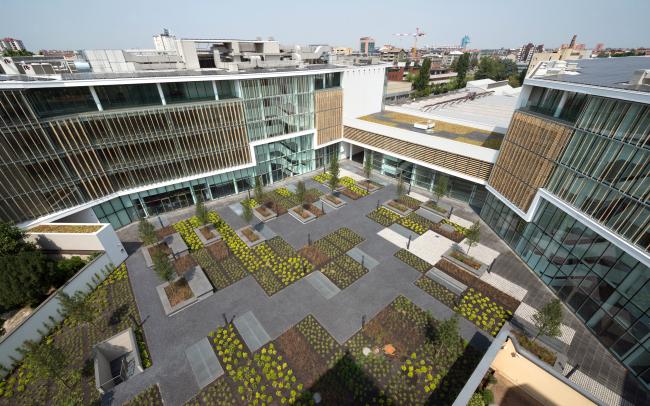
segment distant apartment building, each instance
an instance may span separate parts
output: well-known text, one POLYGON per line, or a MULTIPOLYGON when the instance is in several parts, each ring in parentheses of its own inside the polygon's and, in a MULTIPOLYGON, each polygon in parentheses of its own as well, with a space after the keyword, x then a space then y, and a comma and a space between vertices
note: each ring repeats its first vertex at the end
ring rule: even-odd
POLYGON ((541 61, 548 61, 565 60, 565 61, 586 59, 591 58, 592 50, 588 49, 582 44, 576 44, 576 35, 574 35, 571 42, 568 44, 563 44, 558 50, 551 52, 535 52, 530 60, 529 67, 536 67, 541 61))
POLYGON ((22 51, 26 50, 26 49, 22 41, 22 40, 8 37, 0 39, 0 52, 9 51, 22 51))
POLYGON ((540 53, 544 52, 544 45, 542 44, 535 46, 532 42, 522 46, 518 51, 516 57, 516 62, 521 62, 530 63, 532 58, 535 53, 540 53))
POLYGON ((380 59, 383 62, 392 62, 394 63, 402 60, 406 60, 407 56, 407 52, 403 49, 389 45, 385 45, 379 49, 380 59))
POLYGON ((444 54, 442 58, 442 62, 441 65, 446 66, 450 66, 463 55, 463 52, 459 51, 451 51, 451 52, 444 54))
POLYGON ((373 38, 369 37, 361 37, 360 40, 360 47, 359 49, 360 53, 368 55, 369 54, 373 54, 375 51, 375 41, 373 38))

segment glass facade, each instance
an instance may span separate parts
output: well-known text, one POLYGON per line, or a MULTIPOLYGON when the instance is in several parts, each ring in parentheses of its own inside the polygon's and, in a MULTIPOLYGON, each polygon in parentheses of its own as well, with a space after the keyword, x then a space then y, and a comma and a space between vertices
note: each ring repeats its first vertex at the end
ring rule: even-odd
POLYGON ((588 97, 586 94, 571 92, 567 92, 555 89, 540 87, 534 87, 531 91, 531 93, 527 103, 526 108, 532 111, 546 115, 556 117, 566 121, 575 122, 581 112, 588 97))
POLYGON ((142 217, 153 216, 162 213, 193 205, 200 200, 206 201, 220 198, 243 192, 253 187, 255 175, 260 174, 267 185, 291 176, 307 173, 327 164, 332 154, 340 147, 338 143, 314 151, 312 143, 313 135, 309 134, 254 147, 258 164, 257 167, 238 170, 144 191, 115 198, 93 207, 93 211, 101 222, 109 222, 116 230, 138 220, 142 217))
POLYGON ((646 384, 650 387, 650 283, 650 269, 595 232, 550 203, 544 201, 531 223, 526 223, 492 194, 488 194, 481 213, 483 219, 516 253, 575 313, 612 353, 646 384))
POLYGON ((215 100, 215 98, 212 81, 200 81, 198 82, 187 82, 167 83, 163 83, 160 85, 164 95, 167 104, 209 100, 215 100))
POLYGON ((475 207, 480 209, 483 205, 487 191, 483 186, 460 178, 439 172, 407 161, 374 151, 365 150, 365 154, 371 152, 373 157, 372 162, 375 170, 387 176, 396 177, 401 173, 405 182, 424 189, 428 191, 433 191, 438 178, 442 176, 448 178, 449 193, 449 197, 466 202, 475 207))
POLYGON ((135 107, 140 107, 152 105, 161 105, 162 103, 156 84, 131 84, 129 85, 95 86, 95 90, 104 110, 108 110, 135 107))
POLYGON ((26 91, 26 95, 35 113, 42 118, 93 111, 97 111, 97 107, 95 103, 88 87, 72 87, 68 88, 55 88, 33 89, 26 91))
POLYGON ((575 131, 559 161, 558 166, 548 185, 548 189, 562 199, 629 241, 646 250, 650 249, 650 205, 647 200, 650 194, 650 106, 596 97, 590 97, 582 115, 577 122, 575 131))
POLYGON ((246 80, 240 81, 241 91, 241 96, 244 100, 244 107, 249 138, 250 141, 256 141, 301 131, 314 129, 314 76, 297 76, 292 77, 246 80))

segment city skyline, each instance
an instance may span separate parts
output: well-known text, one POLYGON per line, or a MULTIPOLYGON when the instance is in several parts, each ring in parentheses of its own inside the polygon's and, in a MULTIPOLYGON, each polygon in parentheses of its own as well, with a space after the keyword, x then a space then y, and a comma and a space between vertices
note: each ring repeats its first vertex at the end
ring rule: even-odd
POLYGON ((471 38, 470 48, 515 48, 529 42, 553 48, 569 42, 573 34, 578 34, 578 43, 585 43, 589 49, 602 42, 609 47, 636 47, 647 46, 643 41, 650 37, 650 28, 643 20, 650 12, 650 4, 629 0, 611 4, 605 1, 564 3, 559 1, 527 5, 508 0, 495 5, 472 1, 466 2, 462 13, 450 8, 440 16, 441 2, 418 3, 405 10, 398 10, 402 18, 396 18, 394 4, 361 1, 350 4, 335 0, 325 8, 309 3, 294 4, 288 1, 278 1, 271 4, 255 4, 256 13, 251 12, 251 4, 228 4, 228 7, 203 1, 188 1, 183 9, 170 0, 130 2, 119 0, 111 2, 109 6, 72 0, 23 2, 8 0, 4 5, 5 15, 30 15, 30 24, 25 24, 23 19, 5 19, 0 36, 21 38, 29 50, 50 49, 152 48, 151 37, 166 28, 179 38, 273 38, 284 44, 304 44, 324 43, 357 49, 359 37, 372 36, 378 45, 389 44, 406 48, 412 45, 412 38, 394 36, 395 33, 412 33, 418 27, 427 34, 417 42, 422 46, 456 45, 465 34, 471 38), (352 16, 364 14, 352 24, 313 25, 313 18, 333 21, 346 13, 352 16), (607 25, 592 23, 608 16, 607 25), (73 24, 60 24, 71 16, 75 16, 73 24), (621 13, 625 13, 625 19, 608 19, 621 13), (241 18, 222 18, 226 12, 228 16, 241 18))

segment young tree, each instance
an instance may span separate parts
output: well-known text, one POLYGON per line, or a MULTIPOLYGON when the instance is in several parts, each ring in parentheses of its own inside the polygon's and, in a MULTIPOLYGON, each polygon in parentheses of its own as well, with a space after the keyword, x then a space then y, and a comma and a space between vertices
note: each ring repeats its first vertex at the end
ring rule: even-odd
POLYGON ((447 196, 449 188, 448 185, 448 179, 446 176, 438 175, 434 189, 434 193, 438 201, 444 197, 447 196))
POLYGON ((66 370, 68 362, 67 354, 58 347, 51 344, 41 343, 37 343, 33 341, 26 341, 23 346, 19 351, 23 354, 30 369, 40 376, 47 379, 56 379, 68 389, 70 389, 66 380, 66 370))
POLYGON ((338 186, 339 182, 339 174, 340 170, 338 160, 338 154, 336 153, 331 156, 330 162, 329 171, 330 175, 329 184, 332 194, 338 186))
POLYGON ((397 199, 399 199, 404 193, 405 189, 402 172, 400 170, 400 174, 399 172, 397 181, 396 190, 397 199))
POLYGON ((262 204, 265 196, 263 185, 262 177, 258 174, 255 178, 254 191, 254 197, 258 204, 262 204))
POLYGON ((368 151, 368 152, 365 156, 366 158, 364 164, 364 174, 367 179, 367 180, 366 188, 368 192, 371 177, 372 173, 372 168, 373 164, 372 159, 372 152, 368 151))
POLYGON ((469 255, 470 249, 478 244, 480 240, 480 222, 476 220, 468 230, 465 235, 468 248, 467 249, 467 255, 469 255))
POLYGON ((148 221, 143 217, 139 219, 138 229, 139 235, 144 245, 149 245, 153 244, 159 240, 155 232, 154 226, 148 221))
POLYGON ((38 251, 23 251, 13 255, 8 255, 0 256, 0 306, 10 309, 27 305, 38 305, 51 286, 52 263, 48 261, 42 252, 38 251))
POLYGON ((171 283, 175 279, 176 273, 174 268, 167 254, 161 250, 157 250, 152 257, 153 266, 153 270, 162 281, 171 283))
POLYGON ((243 209, 242 216, 248 225, 252 219, 253 217, 253 210, 249 204, 246 204, 242 205, 243 209))
POLYGON ((457 72, 456 83, 456 88, 460 88, 465 87, 466 81, 466 76, 470 63, 470 53, 463 53, 457 61, 455 71, 457 72))
POLYGON ((196 205, 195 214, 201 224, 205 224, 209 222, 208 214, 208 210, 207 210, 203 201, 199 200, 196 205))
POLYGON ((551 337, 557 337, 561 335, 560 325, 561 325, 563 314, 562 306, 559 299, 555 299, 542 307, 539 312, 533 315, 534 324, 538 331, 533 340, 534 341, 541 335, 545 335, 551 337))
POLYGON ((94 308, 89 301, 87 301, 85 296, 82 292, 78 291, 73 295, 69 295, 63 291, 58 294, 58 299, 61 305, 63 314, 72 320, 77 323, 92 323, 95 319, 95 312, 94 308))
POLYGON ((441 348, 446 348, 451 351, 459 344, 458 318, 456 314, 453 314, 449 319, 439 322, 435 330, 434 343, 437 347, 436 352, 436 359, 441 348))
POLYGON ((431 65, 431 61, 429 58, 425 58, 423 61, 418 73, 413 83, 413 89, 417 91, 423 91, 429 86, 431 65))
POLYGON ((296 190, 295 193, 296 197, 300 204, 301 214, 303 212, 306 201, 307 193, 304 181, 299 181, 296 186, 296 190))

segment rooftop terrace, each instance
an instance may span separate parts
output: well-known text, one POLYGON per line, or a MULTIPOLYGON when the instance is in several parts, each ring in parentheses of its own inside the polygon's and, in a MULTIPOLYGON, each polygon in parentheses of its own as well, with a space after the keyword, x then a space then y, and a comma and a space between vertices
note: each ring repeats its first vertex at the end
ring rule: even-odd
POLYGON ((496 132, 491 132, 470 127, 438 120, 434 119, 429 120, 425 118, 397 112, 389 111, 384 111, 361 117, 360 119, 374 123, 412 131, 435 137, 441 137, 446 139, 498 150, 503 139, 503 135, 496 132), (431 122, 435 123, 435 127, 429 130, 417 128, 413 124, 418 123, 425 124, 431 122))

